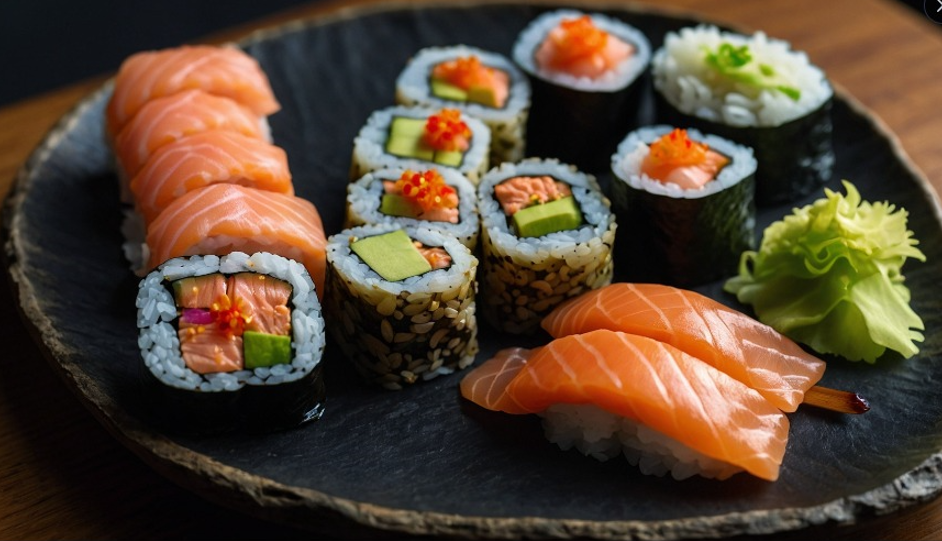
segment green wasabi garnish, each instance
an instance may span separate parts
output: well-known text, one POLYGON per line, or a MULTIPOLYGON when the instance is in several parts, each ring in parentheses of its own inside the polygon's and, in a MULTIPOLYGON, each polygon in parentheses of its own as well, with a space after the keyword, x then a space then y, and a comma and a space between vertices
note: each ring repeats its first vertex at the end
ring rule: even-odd
POLYGON ((758 89, 777 90, 795 101, 799 100, 801 95, 800 90, 792 86, 785 85, 775 80, 776 72, 772 66, 753 61, 752 53, 747 45, 735 46, 729 43, 723 42, 714 52, 704 46, 706 64, 718 73, 732 81, 752 86, 758 89))
POLYGON ((924 322, 909 306, 910 292, 905 285, 901 268, 909 257, 925 262, 925 255, 916 247, 918 243, 907 228, 907 212, 888 203, 862 201, 859 193, 850 182, 844 181, 847 196, 825 189, 826 197, 799 209, 765 229, 759 250, 743 252, 738 275, 725 283, 725 290, 736 295, 740 302, 752 305, 759 320, 798 342, 804 343, 820 353, 833 353, 851 360, 862 360, 872 363, 889 349, 909 358, 919 352, 914 342, 923 340, 924 322))

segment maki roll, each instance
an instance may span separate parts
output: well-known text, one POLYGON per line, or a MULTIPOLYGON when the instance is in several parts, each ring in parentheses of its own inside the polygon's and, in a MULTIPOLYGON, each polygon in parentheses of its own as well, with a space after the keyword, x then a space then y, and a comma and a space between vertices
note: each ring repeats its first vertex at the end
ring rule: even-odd
POLYGON ((325 345, 324 322, 313 282, 301 263, 271 254, 234 252, 226 256, 197 256, 171 259, 141 280, 136 303, 144 387, 156 420, 175 428, 206 431, 279 429, 318 419, 323 412, 324 388, 320 362, 325 345))
POLYGON ((491 130, 490 163, 497 164, 507 161, 518 161, 525 156, 525 131, 530 102, 530 85, 523 73, 508 59, 500 54, 464 45, 446 47, 431 47, 419 50, 399 75, 396 85, 396 103, 409 106, 416 105, 437 108, 456 108, 484 122, 491 130))
POLYGON ((394 390, 465 368, 473 363, 478 347, 475 299, 477 260, 468 249, 453 237, 425 228, 403 227, 399 224, 386 223, 361 226, 345 230, 330 237, 327 250, 328 274, 325 308, 326 317, 335 323, 330 328, 331 335, 358 372, 370 383, 394 390))
POLYGON ((587 14, 571 10, 561 10, 546 13, 535 19, 523 30, 513 48, 513 59, 530 78, 533 93, 531 113, 529 117, 527 151, 530 156, 554 157, 592 173, 607 170, 609 157, 624 134, 638 125, 646 90, 646 71, 650 61, 651 46, 643 33, 622 21, 599 14, 587 14))
POLYGON ((348 185, 346 227, 375 223, 396 223, 438 230, 455 237, 472 251, 476 248, 479 228, 475 187, 458 171, 446 168, 415 171, 397 168, 375 171, 348 185))
POLYGON ((757 163, 751 149, 713 135, 665 126, 652 126, 629 133, 612 157, 613 178, 611 188, 613 207, 620 223, 633 233, 618 240, 619 269, 629 281, 641 282, 652 281, 687 287, 692 287, 735 274, 741 253, 753 247, 756 216, 754 197, 757 163))
POLYGON ((350 177, 353 181, 374 170, 395 167, 418 169, 433 167, 449 167, 460 171, 475 185, 482 174, 487 171, 489 162, 490 130, 481 121, 453 108, 434 109, 421 107, 396 106, 374 111, 355 139, 350 177))
POLYGON ((595 178, 557 160, 528 159, 515 164, 506 163, 488 172, 477 189, 482 228, 482 313, 493 326, 503 331, 517 334, 537 331, 542 318, 564 300, 611 283, 613 267, 612 251, 615 240, 615 217, 595 178))
POLYGON ((694 127, 705 133, 711 133, 753 148, 757 159, 756 198, 759 206, 792 202, 816 190, 830 178, 835 158, 832 146, 831 104, 834 92, 823 71, 810 63, 806 54, 791 50, 788 43, 767 37, 762 31, 749 36, 722 31, 712 26, 698 26, 667 34, 663 47, 656 52, 651 62, 658 120, 666 124, 694 127))

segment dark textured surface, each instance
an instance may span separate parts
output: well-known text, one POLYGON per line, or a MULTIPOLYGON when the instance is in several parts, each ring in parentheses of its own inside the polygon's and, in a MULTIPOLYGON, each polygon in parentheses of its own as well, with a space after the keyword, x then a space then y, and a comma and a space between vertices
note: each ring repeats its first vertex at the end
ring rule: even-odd
MULTIPOLYGON (((872 410, 864 416, 841 416, 803 408, 791 416, 791 437, 780 480, 771 484, 740 474, 725 482, 692 479, 683 482, 643 476, 619 459, 602 464, 544 442, 537 419, 486 412, 461 400, 456 389, 461 375, 443 378, 396 393, 377 391, 358 383, 330 343, 325 357, 326 413, 321 420, 298 429, 261 436, 168 437, 141 420, 141 398, 135 391, 138 357, 133 302, 137 280, 126 268, 120 247, 118 196, 109 154, 102 142, 101 116, 106 90, 90 98, 44 145, 17 184, 6 216, 10 239, 11 272, 20 284, 24 308, 71 385, 118 437, 161 472, 213 499, 270 518, 325 531, 348 526, 409 532, 460 535, 556 537, 686 537, 774 531, 891 508, 939 489, 936 454, 942 446, 942 400, 938 304, 942 236, 936 204, 870 121, 840 98, 834 105, 837 168, 829 186, 837 190, 839 177, 853 180, 867 200, 888 199, 910 211, 910 224, 930 262, 904 267, 916 311, 924 317, 928 331, 921 354, 914 359, 883 358, 875 367, 831 359, 822 385, 855 390, 871 400, 872 410)), ((298 193, 318 205, 329 233, 338 231, 353 137, 372 110, 392 103, 395 76, 411 52, 423 46, 463 42, 507 53, 516 34, 537 12, 532 7, 500 7, 380 12, 264 36, 247 48, 261 60, 285 109, 271 119, 276 142, 287 149, 298 193)), ((626 12, 616 12, 660 44, 664 32, 686 22, 626 12)), ((517 340, 482 327, 480 359, 517 340)), ((758 230, 792 209, 785 205, 761 209, 758 230)), ((716 281, 699 289, 724 302, 734 304, 716 281)))

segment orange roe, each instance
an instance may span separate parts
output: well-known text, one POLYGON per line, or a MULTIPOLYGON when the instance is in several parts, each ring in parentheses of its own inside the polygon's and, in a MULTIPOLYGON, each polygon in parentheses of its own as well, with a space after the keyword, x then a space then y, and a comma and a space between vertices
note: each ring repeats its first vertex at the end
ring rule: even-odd
POLYGON ((704 163, 707 159, 708 145, 690 140, 686 130, 675 128, 671 133, 666 134, 650 145, 650 159, 653 165, 664 165, 683 166, 698 165, 704 163))
POLYGON ((471 55, 466 57, 459 57, 442 63, 435 66, 432 73, 433 78, 445 81, 453 85, 466 90, 478 84, 489 83, 493 76, 493 69, 482 64, 476 55, 471 55))
POLYGON ((434 168, 420 173, 409 170, 405 171, 395 183, 395 188, 400 194, 419 206, 424 213, 434 209, 449 208, 447 209, 458 208, 458 199, 455 189, 445 183, 444 179, 434 168))
POLYGON ((550 34, 549 38, 554 40, 556 47, 556 55, 554 62, 558 65, 567 65, 581 59, 600 54, 606 47, 609 36, 607 32, 597 27, 588 15, 583 15, 577 18, 565 19, 559 23, 559 28, 563 31, 550 34))
POLYGON ((247 323, 251 321, 252 317, 243 312, 242 307, 243 303, 241 298, 236 298, 234 303, 228 295, 221 295, 218 301, 211 306, 210 312, 214 321, 218 324, 218 328, 227 334, 227 336, 242 336, 247 323))
POLYGON ((429 117, 425 126, 424 141, 433 149, 445 151, 466 151, 470 145, 471 130, 461 119, 461 112, 457 109, 445 108, 429 117))

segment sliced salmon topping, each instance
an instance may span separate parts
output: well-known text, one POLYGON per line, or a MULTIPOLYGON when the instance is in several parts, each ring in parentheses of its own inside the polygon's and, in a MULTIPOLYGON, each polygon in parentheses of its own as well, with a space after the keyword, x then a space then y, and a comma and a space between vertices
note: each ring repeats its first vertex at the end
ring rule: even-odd
POLYGON ((674 129, 651 144, 649 154, 642 160, 641 171, 650 178, 665 183, 673 183, 685 189, 698 189, 717 177, 721 169, 730 163, 728 158, 710 149, 706 144, 694 141, 689 138, 686 130, 674 129))
POLYGON ((444 248, 438 247, 432 247, 426 246, 417 241, 413 241, 413 243, 421 254, 429 263, 433 270, 448 268, 451 264, 452 260, 451 257, 444 248))
POLYGON ((550 31, 535 53, 535 59, 538 66, 549 71, 566 73, 576 77, 598 78, 614 69, 633 54, 635 48, 596 26, 587 14, 579 17, 562 20, 558 26, 550 31))
POLYGON ((494 189, 496 197, 506 215, 511 216, 521 209, 532 205, 557 200, 572 194, 570 186, 563 182, 558 181, 548 176, 532 177, 522 176, 511 178, 496 185, 494 189))

